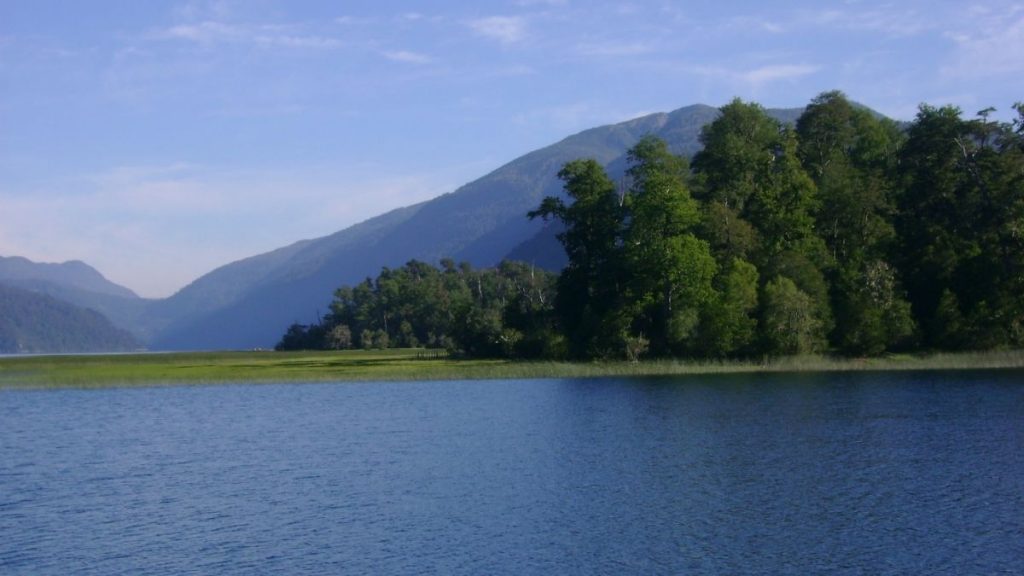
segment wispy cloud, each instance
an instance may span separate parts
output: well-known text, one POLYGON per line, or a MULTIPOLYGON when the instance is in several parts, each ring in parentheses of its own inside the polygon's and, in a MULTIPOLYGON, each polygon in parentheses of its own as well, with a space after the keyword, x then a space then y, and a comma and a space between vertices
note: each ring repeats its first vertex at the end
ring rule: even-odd
POLYGON ((584 56, 601 57, 611 57, 634 56, 650 53, 655 50, 650 44, 642 42, 602 42, 600 43, 587 43, 581 44, 576 47, 576 52, 584 56))
POLYGON ((242 31, 237 27, 215 21, 206 21, 201 23, 176 25, 159 31, 153 34, 153 37, 159 39, 184 40, 201 43, 211 43, 221 41, 232 41, 242 37, 242 31))
POLYGON ((468 26, 478 35, 496 40, 504 44, 513 44, 522 41, 526 35, 526 23, 524 18, 517 16, 492 16, 469 21, 468 26))
POLYGON ((529 126, 540 125, 557 127, 559 131, 571 133, 597 125, 620 122, 633 119, 648 114, 644 112, 638 112, 634 109, 626 111, 611 107, 603 103, 589 100, 585 100, 553 106, 535 109, 516 115, 513 120, 521 126, 529 126))
POLYGON ((785 32, 786 28, 783 24, 760 17, 753 17, 745 15, 729 19, 722 28, 732 34, 741 33, 759 33, 780 34, 785 32))
POLYGON ((551 6, 564 6, 568 4, 568 0, 516 0, 515 4, 524 7, 529 7, 538 5, 551 6))
POLYGON ((894 37, 904 37, 916 35, 936 25, 936 19, 927 17, 912 8, 905 8, 892 5, 884 5, 868 9, 863 8, 847 10, 830 8, 799 13, 792 20, 798 26, 864 31, 879 33, 894 37))
POLYGON ((0 190, 0 254, 15 254, 42 261, 85 260, 113 280, 126 285, 145 296, 165 296, 217 266, 302 239, 327 234, 393 208, 414 204, 450 191, 464 181, 463 167, 444 167, 432 172, 389 173, 381 166, 364 164, 294 171, 279 169, 232 171, 179 162, 165 164, 120 166, 58 185, 50 184, 45 192, 0 190))
POLYGON ((780 65, 769 65, 750 70, 739 74, 741 79, 753 85, 758 85, 775 81, 796 79, 813 74, 819 70, 819 66, 803 64, 782 64, 780 65))
POLYGON ((1016 6, 1007 11, 993 12, 986 8, 976 7, 969 11, 970 17, 966 19, 971 25, 945 35, 955 44, 954 55, 942 71, 945 76, 956 78, 982 78, 1024 72, 1024 6, 1016 6))
POLYGON ((186 41, 204 45, 224 43, 243 43, 291 48, 318 49, 331 49, 341 47, 341 41, 335 38, 303 33, 292 26, 274 25, 250 25, 232 24, 216 21, 204 21, 199 23, 181 24, 159 30, 151 35, 153 39, 186 41))
POLYGON ((334 18, 333 22, 339 25, 346 26, 352 26, 372 23, 375 19, 364 17, 360 17, 348 15, 345 15, 334 18))
POLYGON ((174 12, 177 17, 184 20, 223 19, 228 17, 231 12, 231 7, 228 1, 222 0, 191 0, 178 5, 174 8, 174 12))
POLYGON ((742 84, 755 89, 765 84, 777 81, 794 80, 813 74, 820 70, 820 66, 805 64, 771 64, 753 68, 740 70, 718 66, 698 66, 684 67, 683 70, 699 75, 723 79, 742 84))
POLYGON ((433 60, 431 57, 420 53, 409 51, 389 51, 382 53, 386 58, 393 61, 398 62, 414 64, 430 64, 433 60))

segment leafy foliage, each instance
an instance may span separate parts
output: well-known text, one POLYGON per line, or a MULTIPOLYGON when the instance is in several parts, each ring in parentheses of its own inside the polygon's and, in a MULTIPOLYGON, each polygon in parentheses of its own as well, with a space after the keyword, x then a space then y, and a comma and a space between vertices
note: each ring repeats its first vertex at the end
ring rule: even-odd
POLYGON ((557 221, 568 264, 556 278, 520 263, 505 262, 495 269, 476 270, 445 259, 440 269, 415 261, 337 292, 331 315, 319 325, 291 327, 279 347, 348 348, 426 345, 480 357, 621 358, 635 361, 642 356, 724 358, 813 353, 828 349, 857 356, 918 348, 973 349, 1020 347, 1024 340, 1024 197, 1024 105, 1016 105, 1017 118, 1008 124, 989 121, 990 109, 967 121, 956 108, 924 106, 906 130, 853 104, 839 91, 816 96, 793 126, 774 120, 760 105, 733 100, 701 132, 702 150, 693 158, 693 169, 656 136, 641 137, 628 152, 622 185, 617 187, 597 159, 570 160, 559 171, 565 196, 548 196, 527 216, 557 221))
POLYGON ((495 269, 474 270, 467 264, 457 265, 451 260, 443 260, 440 268, 414 260, 397 269, 384 268, 374 280, 369 278, 354 287, 345 286, 336 291, 330 314, 320 323, 308 326, 293 324, 277 345, 277 350, 412 347, 440 348, 477 357, 519 357, 560 356, 560 338, 553 330, 551 323, 555 276, 522 263, 504 262, 495 269))

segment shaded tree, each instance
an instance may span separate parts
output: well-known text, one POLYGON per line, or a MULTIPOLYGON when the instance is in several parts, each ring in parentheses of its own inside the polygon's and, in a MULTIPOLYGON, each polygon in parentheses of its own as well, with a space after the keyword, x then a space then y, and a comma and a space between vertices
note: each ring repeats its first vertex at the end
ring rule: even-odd
POLYGON ((558 197, 546 197, 537 209, 529 213, 529 218, 557 219, 563 223, 565 230, 558 235, 568 257, 568 264, 558 278, 557 298, 554 307, 561 325, 569 341, 570 351, 574 357, 614 355, 629 315, 623 313, 623 302, 621 238, 625 215, 619 195, 603 167, 593 159, 568 162, 557 175, 564 181, 568 204, 558 197))

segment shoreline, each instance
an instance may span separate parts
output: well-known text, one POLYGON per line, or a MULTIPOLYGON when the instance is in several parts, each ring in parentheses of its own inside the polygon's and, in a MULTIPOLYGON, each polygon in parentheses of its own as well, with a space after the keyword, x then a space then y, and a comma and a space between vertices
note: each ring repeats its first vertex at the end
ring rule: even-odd
POLYGON ((387 350, 322 352, 185 352, 169 353, 11 356, 0 358, 0 389, 36 389, 134 387, 180 385, 264 383, 406 381, 628 377, 685 376, 732 374, 888 371, 932 371, 1024 369, 1024 350, 889 356, 876 358, 840 358, 821 355, 777 358, 766 362, 726 360, 720 361, 652 360, 633 363, 625 361, 593 362, 487 360, 477 359, 423 358, 422 349, 391 349, 387 350))

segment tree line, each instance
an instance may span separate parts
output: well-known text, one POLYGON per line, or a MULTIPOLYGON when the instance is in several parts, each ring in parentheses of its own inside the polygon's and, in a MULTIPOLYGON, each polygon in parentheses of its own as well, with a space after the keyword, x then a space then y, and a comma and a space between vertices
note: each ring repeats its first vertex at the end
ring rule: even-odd
POLYGON ((991 120, 992 108, 965 119, 959 108, 921 106, 915 120, 904 126, 852 104, 841 92, 826 92, 813 99, 793 127, 772 119, 760 105, 736 99, 721 109, 721 115, 701 131, 702 150, 689 161, 671 153, 665 141, 646 136, 628 152, 629 166, 622 181, 615 183, 598 162, 586 158, 569 162, 560 171, 565 197, 547 197, 528 217, 559 221, 564 229, 558 236, 569 262, 557 277, 518 263, 504 263, 494 270, 474 270, 445 260, 440 269, 416 261, 336 293, 330 316, 315 327, 293 326, 278 347, 439 346, 479 356, 599 358, 680 357, 725 358, 835 351, 846 355, 875 355, 888 351, 924 349, 957 350, 1020 346, 1024 340, 1024 181, 1024 104, 1015 105, 1016 118, 1009 123, 991 120))
POLYGON ((318 323, 310 326, 293 324, 277 346, 277 350, 412 347, 438 348, 477 357, 556 357, 564 354, 550 348, 560 342, 554 331, 552 302, 555 296, 555 274, 519 262, 503 262, 494 269, 473 269, 468 263, 441 260, 440 268, 414 260, 397 269, 384 268, 375 279, 368 278, 358 285, 341 287, 335 293, 329 314, 318 323))

